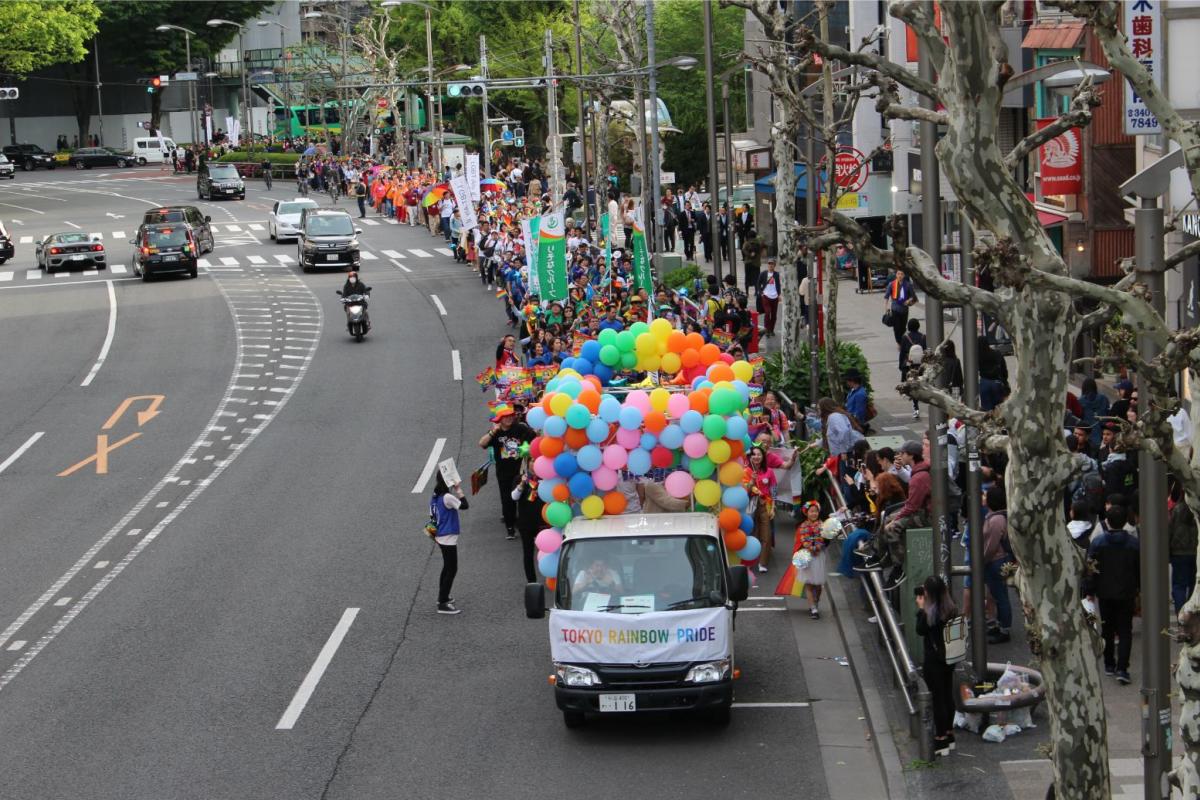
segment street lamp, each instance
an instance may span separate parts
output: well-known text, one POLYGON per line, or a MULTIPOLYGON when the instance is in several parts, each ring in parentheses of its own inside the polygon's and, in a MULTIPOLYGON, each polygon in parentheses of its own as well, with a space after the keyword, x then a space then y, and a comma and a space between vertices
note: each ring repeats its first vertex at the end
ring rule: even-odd
POLYGON ((284 117, 286 128, 286 135, 291 137, 291 105, 289 75, 286 52, 285 33, 290 31, 289 27, 275 20, 257 20, 256 25, 264 28, 275 24, 280 30, 280 68, 283 73, 283 95, 284 117))
MULTIPOLYGON (((434 134, 434 122, 432 110, 433 102, 433 59, 431 19, 433 8, 432 6, 419 0, 385 0, 380 4, 382 8, 394 8, 406 5, 415 5, 424 9, 426 39, 427 71, 430 83, 428 84, 426 93, 427 115, 430 133, 434 134)), ((440 151, 434 151, 434 164, 435 170, 440 170, 440 151)))
MULTIPOLYGON (((243 109, 243 126, 245 130, 238 133, 246 135, 249 143, 250 120, 249 97, 249 85, 247 76, 244 41, 245 26, 234 21, 217 18, 207 20, 206 25, 213 28, 224 26, 232 26, 238 28, 239 72, 243 97, 242 101, 243 109)), ((239 135, 239 146, 241 143, 239 135)))
MULTIPOLYGON (((156 27, 156 31, 161 32, 176 31, 183 32, 185 36, 185 47, 186 69, 190 73, 192 69, 190 50, 190 38, 196 33, 186 28, 171 24, 162 24, 156 27)), ((191 140, 194 145, 197 140, 196 115, 194 88, 195 80, 189 80, 187 90, 190 125, 191 140)))

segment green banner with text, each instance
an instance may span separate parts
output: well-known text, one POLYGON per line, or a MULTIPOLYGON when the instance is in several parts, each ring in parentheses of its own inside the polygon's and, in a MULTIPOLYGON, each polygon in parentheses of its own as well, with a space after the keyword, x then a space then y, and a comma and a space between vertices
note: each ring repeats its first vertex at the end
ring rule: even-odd
POLYGON ((639 289, 643 288, 652 293, 654 288, 643 218, 642 210, 640 206, 635 212, 632 239, 632 252, 635 288, 639 289))
POLYGON ((563 211, 541 216, 538 240, 537 272, 541 298, 550 301, 567 299, 566 248, 563 211))

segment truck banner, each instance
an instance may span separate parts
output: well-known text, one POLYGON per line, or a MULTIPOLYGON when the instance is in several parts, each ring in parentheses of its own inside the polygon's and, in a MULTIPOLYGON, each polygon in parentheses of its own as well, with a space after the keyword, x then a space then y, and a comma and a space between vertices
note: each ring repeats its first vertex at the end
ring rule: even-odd
POLYGON ((551 654, 554 661, 572 663, 630 664, 717 660, 729 656, 731 649, 728 612, 722 607, 629 614, 581 611, 551 610, 549 617, 551 654))

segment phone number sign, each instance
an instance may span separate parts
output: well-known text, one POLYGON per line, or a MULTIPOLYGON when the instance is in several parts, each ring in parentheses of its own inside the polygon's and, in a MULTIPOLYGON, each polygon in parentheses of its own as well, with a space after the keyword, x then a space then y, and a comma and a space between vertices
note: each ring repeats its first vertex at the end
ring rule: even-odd
MULTIPOLYGON (((1161 89, 1163 62, 1161 27, 1161 0, 1135 0, 1124 7, 1123 28, 1132 54, 1149 73, 1155 84, 1161 89)), ((1125 86, 1124 131, 1126 135, 1153 135, 1162 133, 1159 121, 1127 80, 1125 86)))

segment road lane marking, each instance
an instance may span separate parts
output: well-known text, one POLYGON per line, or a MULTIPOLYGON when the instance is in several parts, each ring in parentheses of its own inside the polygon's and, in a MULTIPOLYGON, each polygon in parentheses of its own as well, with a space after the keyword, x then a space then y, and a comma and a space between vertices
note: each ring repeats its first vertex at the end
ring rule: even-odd
POLYGON ((220 257, 219 261, 220 260, 223 265, 230 266, 238 266, 239 264, 237 258, 233 257, 220 257))
MULTIPOLYGON (((64 221, 64 223, 76 229, 80 229, 81 226, 78 225, 72 222, 66 221, 64 221)), ((66 202, 65 199, 64 202, 66 202)))
POLYGON ((19 243, 22 244, 32 244, 34 238, 30 235, 20 236, 19 243))
POLYGON ((296 692, 291 701, 276 725, 276 730, 291 730, 294 726, 359 612, 359 608, 352 607, 345 610, 296 692))
POLYGON ((409 252, 419 257, 430 258, 434 255, 422 249, 414 248, 409 248, 409 252))
POLYGON ((458 381, 462 381, 462 370, 459 350, 455 349, 451 353, 453 380, 458 381))
POLYGON ((384 249, 380 251, 387 257, 395 259, 404 257, 397 251, 390 249, 384 249))
POLYGON ((441 316, 446 316, 447 312, 442 302, 437 295, 430 295, 431 298, 438 311, 441 316))
POLYGON ((260 224, 256 223, 252 223, 247 227, 251 230, 260 232, 265 230, 264 226, 260 224))
POLYGON ((426 463, 411 492, 411 493, 418 494, 423 492, 428 482, 432 476, 447 440, 444 438, 438 438, 435 442, 426 463))
POLYGON ((19 651, 27 644, 27 640, 14 640, 6 649, 9 651, 19 651))
POLYGON ((142 435, 140 432, 136 432, 110 445, 107 434, 98 434, 96 438, 96 452, 59 473, 56 477, 66 477, 81 469, 90 463, 95 462, 95 472, 99 475, 108 473, 108 454, 142 435))
POLYGON ((42 278, 42 272, 38 269, 31 269, 26 271, 26 280, 38 280, 42 278))
POLYGON ((731 708, 807 708, 812 705, 808 702, 749 702, 741 703, 735 702, 731 704, 731 708))
POLYGON ((263 256, 255 255, 248 255, 247 260, 252 264, 258 265, 265 264, 266 260, 263 256))
POLYGON ((54 606, 60 607, 68 605, 72 600, 74 598, 67 596, 58 598, 54 603, 54 606))
POLYGON ((104 363, 108 355, 115 335, 117 314, 117 306, 114 286, 112 280, 105 280, 110 308, 106 335, 96 361, 82 383, 81 387, 89 386, 104 363))
POLYGON ((14 277, 15 273, 9 271, 0 273, 0 282, 12 281, 14 277))
POLYGON ((2 462, 0 462, 0 473, 3 473, 9 466, 15 462, 44 435, 44 431, 40 431, 35 433, 18 448, 15 452, 2 462))
POLYGON ((108 567, 110 562, 106 560, 102 560, 96 562, 93 567, 95 569, 104 569, 108 567))
POLYGON ((112 231, 112 237, 118 240, 122 240, 126 239, 126 233, 123 231, 112 231))
POLYGON ((123 274, 127 272, 127 269, 125 265, 118 264, 110 266, 110 272, 113 274, 123 274))
POLYGON ((395 266, 407 273, 411 273, 412 271, 411 269, 405 266, 394 259, 390 262, 395 266))
POLYGON ((165 398, 165 395, 140 395, 125 398, 103 425, 101 430, 111 430, 119 420, 135 401, 142 400, 151 401, 146 410, 137 412, 137 423, 140 428, 160 413, 158 410, 165 398))

